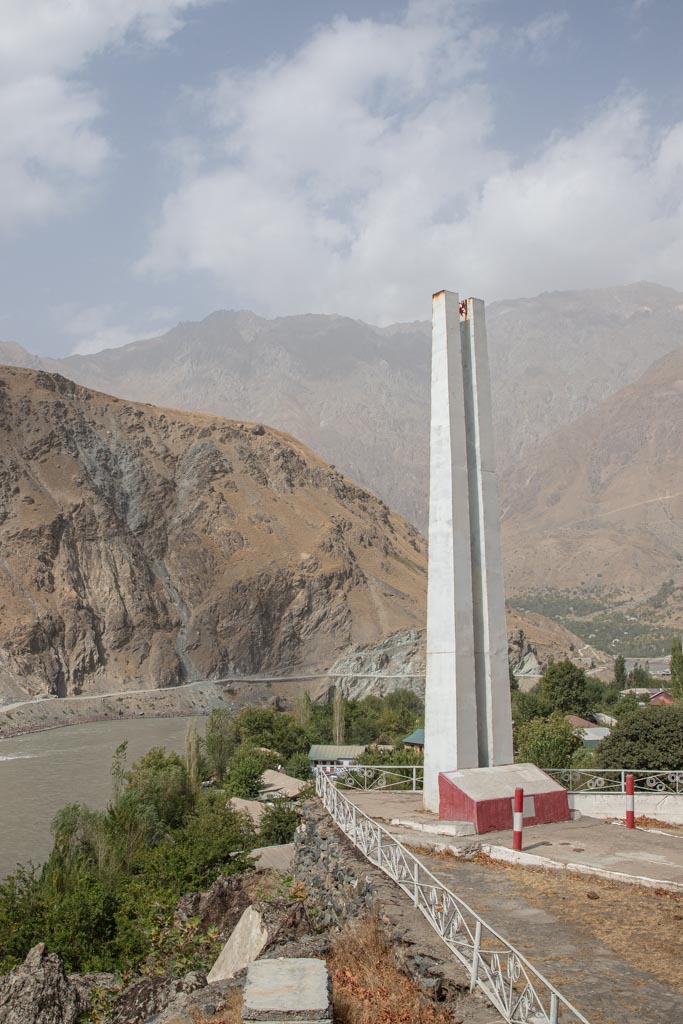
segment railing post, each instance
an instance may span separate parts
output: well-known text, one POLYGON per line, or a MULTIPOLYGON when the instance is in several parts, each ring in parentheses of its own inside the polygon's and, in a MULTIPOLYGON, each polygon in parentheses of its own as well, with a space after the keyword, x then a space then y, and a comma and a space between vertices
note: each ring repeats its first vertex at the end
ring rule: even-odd
POLYGON ((634 782, 634 776, 627 773, 625 782, 626 796, 626 825, 628 829, 635 829, 634 798, 634 793, 635 789, 634 782))
POLYGON ((413 792, 417 792, 417 768, 413 766, 413 777, 412 790, 413 792))
POLYGON ((481 921, 477 920, 475 930, 473 956, 470 974, 470 992, 473 991, 476 985, 478 974, 479 954, 481 942, 481 934, 482 928, 481 921))
POLYGON ((379 867, 381 868, 381 862, 382 842, 381 844, 382 830, 378 824, 377 839, 377 862, 379 867))
POLYGON ((549 1024, 558 1024, 559 1007, 558 998, 555 993, 551 993, 549 1024))
POLYGON ((416 907, 418 904, 419 884, 418 880, 419 874, 419 865, 417 860, 415 858, 414 862, 413 881, 413 900, 416 907))
POLYGON ((352 803, 352 824, 353 840, 355 845, 356 839, 356 805, 352 803))
POLYGON ((524 796, 523 788, 516 787, 514 794, 513 831, 513 851, 522 851, 523 808, 524 796))

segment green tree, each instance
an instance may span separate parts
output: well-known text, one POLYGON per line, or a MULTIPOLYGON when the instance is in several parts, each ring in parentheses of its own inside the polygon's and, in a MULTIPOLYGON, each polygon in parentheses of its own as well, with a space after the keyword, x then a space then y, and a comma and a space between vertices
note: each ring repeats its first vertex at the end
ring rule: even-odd
POLYGON ((674 699, 679 700, 683 699, 683 652, 679 638, 674 638, 671 647, 670 667, 671 681, 671 688, 674 699))
POLYGON ((547 717, 554 712, 584 716, 591 714, 602 697, 604 687, 594 680, 588 680, 584 670, 566 659, 549 665, 536 690, 539 712, 547 717))
POLYGON ((284 768, 286 774, 303 780, 307 780, 311 778, 311 765, 307 755, 303 753, 294 753, 286 762, 284 768))
POLYGON ((169 827, 174 828, 184 823, 193 806, 195 796, 182 758, 175 753, 167 753, 164 748, 154 747, 138 760, 126 774, 126 788, 124 796, 129 798, 136 797, 142 804, 146 804, 154 808, 160 822, 169 827))
POLYGON ((343 744, 345 739, 345 702, 340 687, 335 687, 333 699, 333 742, 338 745, 343 744))
POLYGON ((654 688, 655 682, 649 671, 647 664, 643 666, 637 661, 628 676, 628 682, 630 687, 635 688, 654 688))
POLYGON ((259 841, 264 846, 285 844, 292 842, 298 822, 297 812, 284 800, 277 800, 266 808, 259 826, 259 841))
POLYGON ((238 750, 231 760, 228 780, 228 784, 231 795, 243 799, 255 799, 260 793, 262 786, 262 776, 264 771, 268 766, 268 761, 261 752, 252 748, 244 747, 238 750))
POLYGON ((534 719, 525 723, 519 728, 517 736, 518 749, 517 760, 524 763, 529 762, 546 769, 563 769, 571 766, 573 753, 582 745, 580 739, 575 736, 570 723, 559 712, 555 712, 547 719, 534 719))
POLYGON ((642 770, 683 770, 683 703, 670 706, 650 706, 631 711, 621 716, 609 736, 603 740, 597 753, 597 760, 600 767, 642 770))
POLYGON ((185 767, 189 784, 194 794, 198 793, 200 786, 200 740, 195 721, 192 721, 188 726, 185 737, 185 767))
POLYGON ((234 735, 233 717, 227 709, 213 709, 207 720, 204 738, 204 749, 208 768, 212 775, 218 782, 222 782, 225 777, 231 755, 237 745, 234 735))
POLYGON ((627 680, 626 665, 624 657, 621 655, 617 655, 614 664, 614 687, 619 690, 624 690, 627 686, 627 680))
POLYGON ((293 714, 294 720, 299 727, 304 730, 308 729, 311 723, 312 717, 312 701, 309 692, 305 691, 296 698, 293 714))

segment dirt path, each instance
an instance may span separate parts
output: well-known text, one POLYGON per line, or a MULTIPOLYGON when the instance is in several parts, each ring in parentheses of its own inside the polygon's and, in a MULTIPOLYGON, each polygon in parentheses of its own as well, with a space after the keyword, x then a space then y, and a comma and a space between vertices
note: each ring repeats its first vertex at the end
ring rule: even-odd
POLYGON ((680 972, 683 896, 537 870, 497 865, 481 857, 478 863, 422 855, 420 860, 519 950, 594 1024, 676 1024, 683 1021, 683 977, 680 972))

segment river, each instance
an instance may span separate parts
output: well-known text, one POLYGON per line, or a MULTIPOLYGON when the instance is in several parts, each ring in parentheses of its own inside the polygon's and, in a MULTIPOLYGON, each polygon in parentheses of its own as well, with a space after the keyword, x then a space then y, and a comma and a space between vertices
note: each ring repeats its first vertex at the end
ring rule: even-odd
MULTIPOLYGON (((67 803, 80 802, 95 808, 104 808, 110 798, 112 757, 117 746, 127 739, 129 765, 152 747, 159 746, 182 753, 186 728, 191 718, 164 718, 101 722, 51 730, 0 741, 0 878, 13 871, 17 863, 42 863, 51 848, 50 823, 56 811, 67 803)), ((204 719, 195 719, 199 731, 203 733, 204 719)))

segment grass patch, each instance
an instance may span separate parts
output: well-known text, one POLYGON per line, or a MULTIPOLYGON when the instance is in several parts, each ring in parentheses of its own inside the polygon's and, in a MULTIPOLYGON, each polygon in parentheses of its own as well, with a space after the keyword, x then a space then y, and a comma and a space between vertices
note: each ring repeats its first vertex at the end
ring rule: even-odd
POLYGON ((334 1014, 335 1024, 453 1024, 455 1018, 450 1010, 427 1001, 416 986, 399 968, 393 951, 376 920, 372 918, 364 918, 344 930, 335 942, 328 964, 332 978, 334 1014))

